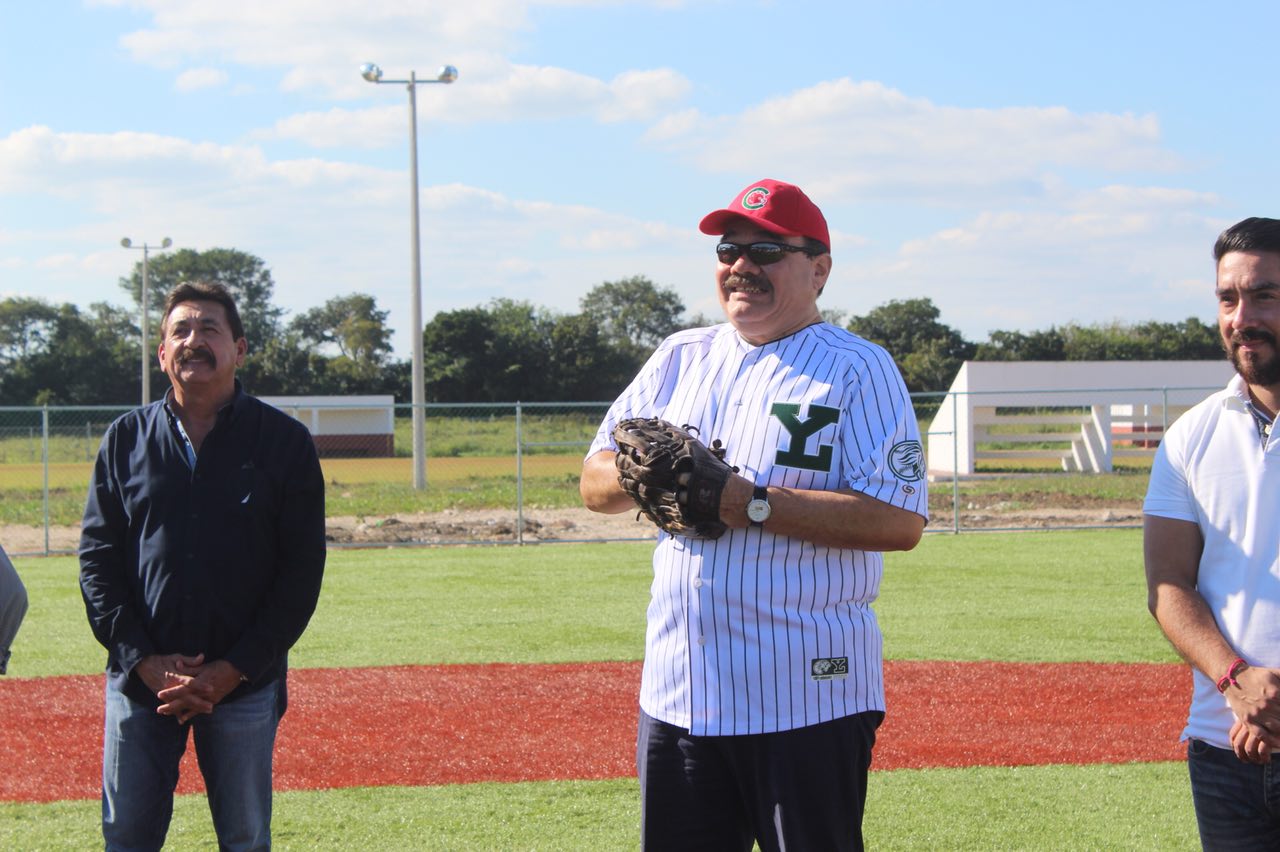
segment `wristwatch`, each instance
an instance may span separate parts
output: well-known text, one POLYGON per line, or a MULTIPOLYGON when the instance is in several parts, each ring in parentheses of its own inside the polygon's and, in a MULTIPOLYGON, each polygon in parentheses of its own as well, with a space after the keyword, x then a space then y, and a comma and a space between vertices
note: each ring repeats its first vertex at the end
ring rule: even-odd
POLYGON ((751 523, 751 526, 760 527, 767 521, 771 514, 771 507, 768 501, 767 486, 758 485, 754 488, 753 497, 746 506, 746 513, 751 523))

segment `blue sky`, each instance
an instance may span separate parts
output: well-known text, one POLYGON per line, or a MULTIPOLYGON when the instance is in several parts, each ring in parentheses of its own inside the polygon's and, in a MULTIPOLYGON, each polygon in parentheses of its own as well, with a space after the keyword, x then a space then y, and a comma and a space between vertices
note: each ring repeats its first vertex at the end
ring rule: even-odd
POLYGON ((461 71, 457 83, 418 88, 424 316, 508 297, 568 313, 597 284, 641 274, 679 293, 688 310, 715 316, 712 239, 696 232, 697 221, 756 178, 796 181, 821 205, 832 227, 834 270, 821 305, 859 314, 891 299, 931 297, 947 323, 980 342, 994 329, 1035 330, 1056 324, 1213 318, 1211 244, 1220 229, 1248 215, 1277 215, 1274 155, 1280 135, 1272 57, 1280 7, 1263 1, 1232 4, 1230 14, 1193 2, 724 2, 716 0, 386 2, 382 0, 51 0, 6 5, 0 31, 0 296, 36 296, 53 302, 129 304, 117 283, 139 259, 119 238, 193 248, 232 247, 260 256, 274 274, 276 303, 293 314, 351 292, 371 293, 389 314, 399 356, 408 357, 409 270, 408 99, 403 86, 367 84, 357 73, 361 62, 376 61, 390 78, 430 77, 446 62, 461 71))

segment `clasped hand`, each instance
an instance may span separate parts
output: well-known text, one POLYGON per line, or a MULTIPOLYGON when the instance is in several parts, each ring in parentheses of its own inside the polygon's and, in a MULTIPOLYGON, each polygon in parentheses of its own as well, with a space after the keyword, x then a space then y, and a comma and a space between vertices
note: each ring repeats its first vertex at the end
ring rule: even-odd
POLYGON ((1272 749, 1280 749, 1280 670, 1251 666, 1236 674, 1236 683, 1228 687, 1225 693, 1235 717, 1229 736, 1232 748, 1239 759, 1248 763, 1263 764, 1270 762, 1272 749))
POLYGON ((214 707, 241 682, 240 672, 232 665, 224 660, 218 660, 205 664, 204 655, 188 656, 179 654, 149 655, 138 664, 138 675, 163 703, 156 710, 161 715, 172 716, 183 725, 196 715, 212 713, 214 707))

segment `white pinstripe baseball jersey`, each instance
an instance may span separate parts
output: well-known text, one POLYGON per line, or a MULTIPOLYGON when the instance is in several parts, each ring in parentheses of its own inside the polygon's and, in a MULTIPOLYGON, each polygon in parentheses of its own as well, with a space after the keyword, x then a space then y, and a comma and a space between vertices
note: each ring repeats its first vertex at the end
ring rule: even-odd
MULTIPOLYGON (((871 604, 877 596, 883 563, 880 553, 830 548, 752 528, 730 531, 717 540, 692 540, 661 534, 655 550, 640 704, 648 715, 704 736, 783 731, 884 707, 881 634, 871 604)), ((908 393, 890 356, 880 347, 827 323, 818 323, 760 347, 745 343, 730 324, 677 332, 665 341, 610 409, 588 453, 617 448, 611 437, 615 423, 629 417, 660 417, 678 425, 691 424, 707 444, 718 437, 727 447, 726 460, 756 484, 815 490, 851 489, 927 517, 926 468, 908 393)))

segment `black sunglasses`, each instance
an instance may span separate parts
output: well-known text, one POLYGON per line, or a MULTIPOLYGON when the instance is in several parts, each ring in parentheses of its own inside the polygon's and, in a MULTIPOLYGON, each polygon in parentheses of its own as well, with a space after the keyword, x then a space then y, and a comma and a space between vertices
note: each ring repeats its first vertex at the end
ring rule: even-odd
POLYGON ((728 242, 721 242, 716 247, 716 254, 720 263, 731 266, 744 254, 757 266, 766 266, 779 262, 789 253, 799 252, 812 256, 812 252, 806 247, 770 242, 757 242, 745 245, 728 242))

